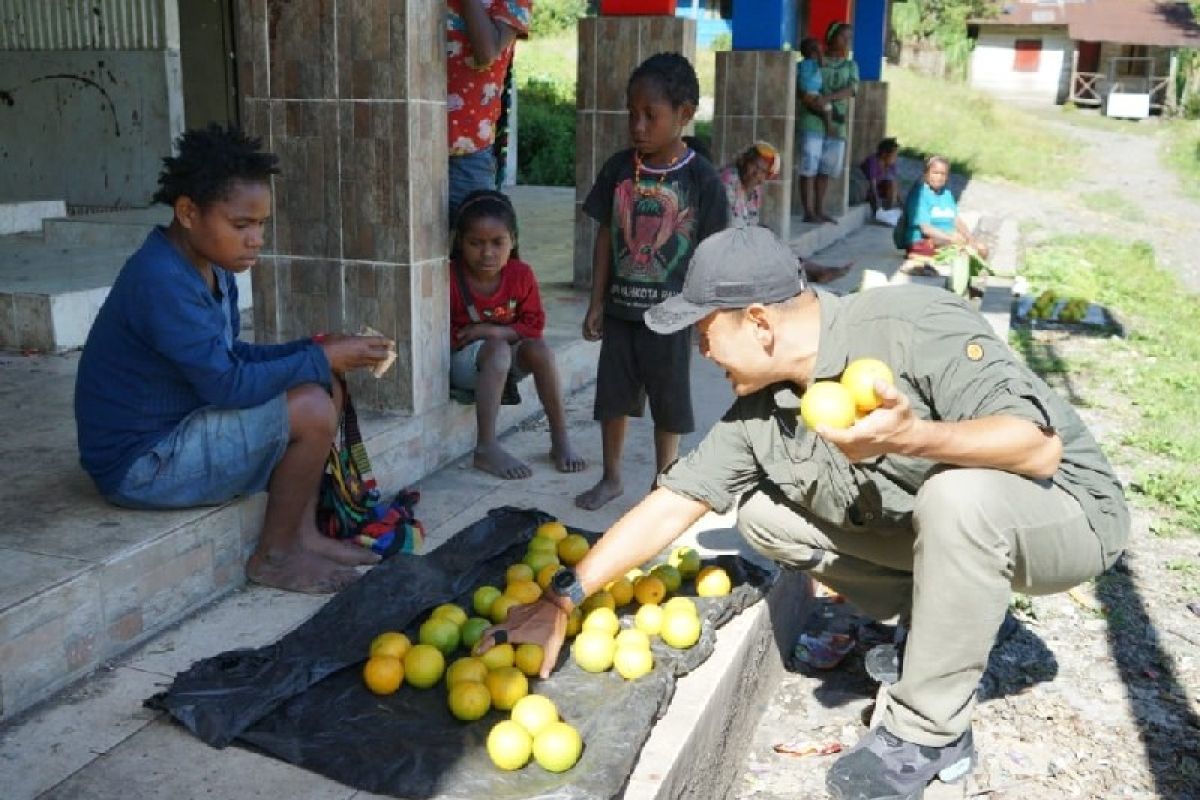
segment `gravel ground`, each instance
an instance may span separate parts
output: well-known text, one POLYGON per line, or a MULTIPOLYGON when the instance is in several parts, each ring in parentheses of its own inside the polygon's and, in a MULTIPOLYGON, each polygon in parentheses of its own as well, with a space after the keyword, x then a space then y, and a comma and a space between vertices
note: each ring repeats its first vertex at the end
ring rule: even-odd
MULTIPOLYGON (((925 798, 1139 798, 1200 799, 1200 604, 1200 532, 1169 538, 1155 537, 1155 509, 1135 508, 1133 539, 1124 560, 1099 580, 1061 595, 1015 601, 1014 612, 1021 624, 1018 633, 995 649, 982 685, 974 726, 979 763, 967 781, 951 787, 933 783, 925 798)), ((1200 208, 1181 194, 1176 178, 1157 163, 1157 138, 1051 123, 1079 140, 1085 176, 1056 191, 1040 191, 974 180, 963 189, 963 207, 1020 219, 1028 247, 1059 233, 1101 232, 1151 241, 1162 265, 1176 272, 1189 289, 1200 292, 1200 227, 1195 224, 1200 208), (1090 211, 1078 198, 1089 192, 1118 192, 1141 211, 1131 215, 1090 211)), ((876 688, 862 668, 863 643, 838 668, 825 672, 789 671, 773 696, 757 698, 763 715, 733 793, 736 798, 824 798, 824 772, 836 755, 790 756, 775 753, 775 744, 851 746, 863 733, 876 688)), ((1087 398, 1081 413, 1102 442, 1119 442, 1128 406, 1097 374, 1071 373, 1070 396, 1087 398)), ((1045 332, 1038 335, 1070 360, 1107 356, 1104 340, 1045 332)), ((853 608, 825 599, 810 624, 811 629, 855 629, 853 608)), ((1137 454, 1115 451, 1113 462, 1128 484, 1137 454)))

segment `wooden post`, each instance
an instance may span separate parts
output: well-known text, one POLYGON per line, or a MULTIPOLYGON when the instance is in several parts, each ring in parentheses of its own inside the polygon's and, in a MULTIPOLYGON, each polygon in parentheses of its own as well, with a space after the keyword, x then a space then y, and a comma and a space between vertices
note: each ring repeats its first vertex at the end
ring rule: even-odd
POLYGON ((1069 94, 1069 99, 1073 104, 1077 104, 1077 91, 1078 69, 1079 53, 1078 48, 1072 41, 1072 59, 1069 94))
POLYGON ((1170 60, 1168 78, 1164 99, 1164 110, 1172 116, 1176 113, 1178 104, 1177 89, 1178 55, 1178 49, 1172 49, 1170 52, 1170 60))

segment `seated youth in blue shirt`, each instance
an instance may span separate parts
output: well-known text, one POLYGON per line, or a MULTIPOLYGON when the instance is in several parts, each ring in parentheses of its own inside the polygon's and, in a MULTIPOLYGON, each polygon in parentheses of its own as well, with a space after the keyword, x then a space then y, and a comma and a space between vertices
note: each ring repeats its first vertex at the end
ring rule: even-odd
POLYGON ((260 150, 260 142, 232 129, 210 128, 185 132, 178 141, 178 157, 166 157, 155 200, 172 207, 175 216, 169 226, 155 229, 122 268, 89 333, 77 372, 75 407, 81 462, 101 492, 111 503, 134 508, 175 508, 217 504, 266 489, 269 497, 261 536, 245 570, 252 581, 289 590, 322 593, 340 590, 358 575, 352 567, 377 561, 373 552, 320 536, 314 521, 319 480, 336 428, 342 396, 333 375, 377 364, 386 357, 389 342, 384 338, 334 336, 269 345, 240 342, 236 274, 251 269, 260 253, 272 204, 270 178, 278 172, 276 156, 260 150))
POLYGON ((973 237, 970 230, 959 216, 957 204, 948 186, 950 170, 948 159, 935 155, 927 159, 922 180, 915 183, 906 198, 902 220, 896 231, 896 244, 910 255, 932 256, 941 248, 948 245, 964 245, 973 247, 983 258, 987 256, 987 246, 973 237))

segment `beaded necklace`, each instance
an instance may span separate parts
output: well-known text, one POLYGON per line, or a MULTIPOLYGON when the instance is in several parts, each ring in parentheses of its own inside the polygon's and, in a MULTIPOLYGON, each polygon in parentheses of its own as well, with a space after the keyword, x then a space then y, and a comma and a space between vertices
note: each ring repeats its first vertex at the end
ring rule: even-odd
POLYGON ((664 168, 655 168, 644 164, 639 153, 635 149, 634 153, 635 171, 634 185, 639 195, 644 196, 650 196, 658 193, 667 176, 678 167, 682 166, 688 162, 695 153, 688 147, 683 155, 674 157, 664 168), (643 172, 658 176, 657 184, 646 188, 642 184, 643 172))

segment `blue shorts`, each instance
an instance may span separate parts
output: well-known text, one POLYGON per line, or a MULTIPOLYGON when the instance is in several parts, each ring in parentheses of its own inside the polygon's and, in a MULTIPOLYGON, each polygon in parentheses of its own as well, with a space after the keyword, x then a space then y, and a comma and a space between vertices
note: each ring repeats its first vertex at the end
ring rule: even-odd
POLYGON ((132 508, 163 509, 218 505, 238 496, 248 495, 264 490, 289 441, 289 426, 286 393, 261 405, 245 409, 200 408, 185 417, 172 432, 132 464, 117 490, 106 498, 113 504, 132 508))
POLYGON ((450 223, 454 224, 454 217, 463 200, 473 191, 484 189, 497 190, 496 173, 497 165, 490 147, 470 154, 449 157, 448 169, 449 175, 449 205, 450 223))
POLYGON ((798 171, 802 177, 812 177, 817 175, 832 176, 840 174, 847 142, 843 139, 828 137, 821 133, 804 131, 801 140, 801 150, 798 171))
MULTIPOLYGON (((479 368, 478 361, 479 353, 485 343, 486 339, 477 339, 457 350, 452 352, 451 357, 450 384, 452 388, 474 391, 477 387, 479 368)), ((520 368, 518 361, 518 350, 525 340, 521 339, 510 344, 511 352, 511 364, 509 372, 519 382, 527 373, 520 368)))

